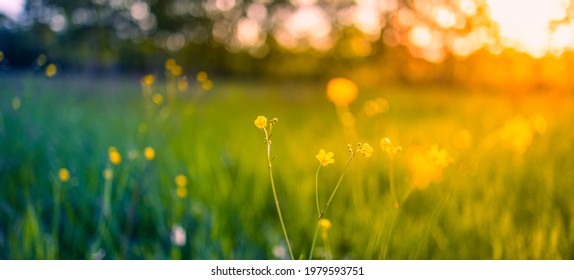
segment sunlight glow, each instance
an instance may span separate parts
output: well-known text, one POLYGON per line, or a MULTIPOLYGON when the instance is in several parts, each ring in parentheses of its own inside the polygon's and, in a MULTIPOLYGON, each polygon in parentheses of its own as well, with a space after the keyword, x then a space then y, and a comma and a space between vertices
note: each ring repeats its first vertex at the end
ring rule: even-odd
POLYGON ((0 1, 0 14, 4 14, 14 20, 16 20, 21 13, 22 13, 25 0, 11 0, 9 1, 0 1))
POLYGON ((502 44, 507 47, 511 47, 519 51, 525 52, 535 57, 543 57, 551 48, 551 42, 556 47, 572 47, 572 39, 570 34, 574 31, 570 27, 568 32, 558 27, 555 33, 551 28, 551 23, 565 18, 568 5, 568 0, 550 0, 546 1, 536 0, 507 0, 503 1, 487 0, 490 11, 490 17, 499 27, 502 44))

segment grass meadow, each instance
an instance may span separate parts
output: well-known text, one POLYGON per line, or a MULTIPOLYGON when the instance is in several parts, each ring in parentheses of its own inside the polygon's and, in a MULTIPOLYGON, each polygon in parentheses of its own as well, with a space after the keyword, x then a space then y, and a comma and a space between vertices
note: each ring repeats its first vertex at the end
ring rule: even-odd
POLYGON ((341 176, 350 155, 346 144, 369 143, 374 150, 369 158, 357 153, 350 163, 321 225, 312 259, 574 259, 574 113, 574 99, 570 93, 496 91, 459 88, 358 85, 359 97, 347 106, 335 106, 326 96, 327 79, 313 82, 243 80, 203 77, 184 82, 176 76, 88 78, 59 74, 49 78, 40 73, 0 73, 0 259, 289 259, 270 184, 264 132, 253 124, 258 115, 279 119, 273 128, 271 155, 277 195, 295 259, 308 259, 318 218, 315 182, 320 205, 324 206, 341 176), (318 170, 320 163, 316 157, 320 149, 333 152, 335 162, 318 170), (402 147, 401 151, 384 150, 383 137, 402 147))

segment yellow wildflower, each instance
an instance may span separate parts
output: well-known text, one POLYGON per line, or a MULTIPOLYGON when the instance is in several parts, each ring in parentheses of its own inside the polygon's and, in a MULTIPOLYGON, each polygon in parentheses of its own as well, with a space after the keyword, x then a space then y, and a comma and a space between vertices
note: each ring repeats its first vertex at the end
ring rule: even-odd
POLYGON ((60 168, 58 172, 58 176, 61 182, 67 182, 70 178, 70 172, 65 168, 60 168))
POLYGON ((161 105, 163 102, 163 96, 161 94, 157 93, 152 96, 152 102, 157 105, 161 105))
POLYGON ((499 136, 501 140, 503 145, 507 148, 516 152, 520 154, 524 153, 532 141, 534 132, 532 128, 528 122, 521 116, 517 116, 506 121, 504 125, 499 132, 499 136))
POLYGON ((448 152, 444 148, 439 150, 438 146, 437 145, 433 145, 430 150, 427 151, 427 157, 436 164, 441 167, 446 167, 452 163, 453 161, 452 157, 449 156, 448 152))
POLYGON ((408 156, 408 167, 410 174, 411 172, 413 186, 423 189, 427 187, 432 182, 439 181, 442 177, 444 168, 451 164, 453 160, 445 149, 440 149, 435 144, 429 149, 424 149, 421 147, 414 147, 409 150, 408 156))
POLYGON ((204 90, 209 90, 213 88, 213 82, 211 80, 207 80, 203 82, 202 81, 201 85, 204 90))
POLYGON ((186 176, 180 174, 175 177, 175 182, 177 186, 176 193, 176 195, 181 198, 182 198, 186 197, 188 192, 186 187, 188 183, 188 180, 186 176))
POLYGON ((165 69, 171 70, 173 67, 177 65, 176 61, 174 59, 170 58, 171 59, 166 60, 165 65, 165 69))
POLYGON ((326 166, 335 162, 335 161, 333 158, 334 155, 333 152, 328 152, 328 153, 323 149, 322 148, 316 156, 317 160, 319 161, 322 166, 326 166))
POLYGON ((176 76, 180 76, 183 72, 183 68, 181 66, 177 65, 173 66, 170 70, 172 75, 178 77, 176 76))
POLYGON ((187 196, 188 192, 186 187, 178 187, 176 190, 176 195, 181 198, 183 198, 187 196))
POLYGON ((373 148, 367 143, 359 143, 357 150, 359 152, 362 154, 367 158, 371 157, 373 152, 373 148))
POLYGON ((180 174, 175 177, 175 182, 178 187, 178 188, 185 187, 187 186, 188 182, 188 180, 186 176, 180 174))
POLYGON ((154 84, 155 80, 155 79, 154 75, 150 74, 143 76, 141 82, 143 85, 150 86, 154 84))
POLYGON ((258 116, 254 122, 255 126, 260 129, 262 129, 266 127, 267 125, 267 118, 263 116, 258 116))
POLYGON ((188 88, 189 84, 186 77, 182 77, 182 78, 178 80, 177 85, 178 90, 181 92, 185 92, 188 88))
POLYGON ((358 92, 358 87, 356 83, 348 79, 339 77, 330 80, 327 85, 327 96, 331 102, 338 106, 347 106, 357 98, 358 92))
POLYGON ((155 156, 155 150, 151 147, 146 147, 144 150, 144 154, 145 158, 149 161, 153 160, 155 156))
POLYGON ((319 223, 320 224, 321 232, 321 237, 324 239, 328 238, 328 233, 331 227, 332 227, 332 223, 327 219, 321 219, 319 223))
POLYGON ((207 81, 208 77, 207 73, 205 71, 201 71, 197 74, 196 78, 198 82, 202 83, 206 81, 207 81))
POLYGON ((121 155, 117 150, 115 147, 111 146, 110 148, 109 146, 108 153, 109 159, 112 164, 117 165, 121 163, 122 159, 121 155))
POLYGON ((1 63, 4 59, 4 54, 1 50, 0 52, 0 61, 1 63))
POLYGON ((46 68, 45 72, 47 77, 51 77, 55 76, 57 72, 57 68, 55 64, 51 63, 46 68))
POLYGON ((332 223, 327 219, 321 219, 320 222, 320 226, 323 230, 327 231, 332 227, 332 223))
POLYGON ((381 149, 385 152, 390 156, 394 156, 397 152, 402 151, 402 147, 399 145, 394 145, 389 138, 382 138, 380 142, 381 149))

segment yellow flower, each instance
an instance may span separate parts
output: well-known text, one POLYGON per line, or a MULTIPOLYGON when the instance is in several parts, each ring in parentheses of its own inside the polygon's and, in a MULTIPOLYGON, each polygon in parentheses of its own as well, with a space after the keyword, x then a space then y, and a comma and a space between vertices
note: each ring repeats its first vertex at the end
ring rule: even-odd
POLYGON ((373 152, 373 148, 367 143, 359 143, 357 150, 359 152, 362 154, 367 158, 371 157, 373 152))
POLYGON ((402 151, 402 147, 399 145, 394 145, 389 138, 382 138, 380 142, 381 149, 385 152, 390 156, 394 156, 397 152, 402 151))
POLYGON ((187 196, 188 192, 186 187, 188 183, 188 180, 186 176, 180 174, 175 177, 175 182, 177 187, 176 191, 176 195, 181 198, 183 198, 187 196))
POLYGON ((172 75, 178 77, 176 76, 180 76, 183 72, 183 68, 181 66, 177 65, 173 66, 170 70, 170 71, 172 75))
POLYGON ((453 160, 445 149, 440 149, 434 144, 430 149, 426 150, 421 147, 414 147, 409 150, 408 156, 408 168, 412 177, 412 182, 414 186, 423 189, 427 187, 432 182, 439 181, 442 177, 444 168, 451 164, 453 160))
POLYGON ((357 98, 358 92, 358 87, 356 83, 348 79, 339 77, 330 80, 327 85, 327 96, 331 102, 338 106, 347 106, 357 98))
POLYGON ((212 89, 213 87, 213 82, 211 80, 207 80, 203 82, 202 81, 201 85, 203 89, 207 91, 208 90, 212 89))
POLYGON ((70 175, 69 171, 65 168, 60 168, 58 172, 58 176, 61 182, 66 182, 70 179, 70 175))
POLYGON ((503 145, 507 148, 516 152, 520 154, 524 153, 532 141, 534 132, 529 122, 528 122, 521 116, 517 116, 513 118, 506 121, 504 125, 499 132, 499 136, 501 140, 503 145))
POLYGON ((206 81, 207 81, 208 77, 207 73, 205 71, 201 71, 197 74, 196 78, 198 82, 202 83, 206 81))
POLYGON ((57 68, 55 64, 52 63, 48 65, 45 71, 47 77, 51 77, 55 76, 57 72, 57 68))
POLYGON ((152 102, 157 105, 161 105, 163 102, 163 96, 161 94, 157 93, 152 96, 152 102))
POLYGON ((181 198, 183 198, 187 196, 188 192, 186 187, 178 187, 176 190, 176 195, 181 198))
POLYGON ((323 165, 321 166, 326 166, 335 162, 335 161, 333 158, 334 155, 333 152, 328 152, 328 153, 323 149, 322 148, 316 156, 317 160, 323 165))
POLYGON ((146 147, 144 150, 144 154, 145 158, 149 161, 153 160, 155 156, 155 150, 151 147, 146 147))
POLYGON ((327 219, 321 219, 319 223, 320 224, 321 232, 321 237, 324 239, 328 238, 328 233, 331 227, 332 227, 332 223, 327 219))
POLYGON ((178 90, 181 92, 185 92, 188 88, 189 84, 186 77, 182 77, 182 78, 178 80, 177 85, 178 90))
POLYGON ((145 75, 142 79, 141 82, 143 85, 150 86, 154 84, 155 80, 155 79, 154 75, 150 74, 147 74, 149 75, 145 75))
POLYGON ((1 50, 0 52, 0 61, 1 63, 4 59, 4 54, 1 50))
POLYGON ((171 59, 166 60, 165 65, 165 69, 169 71, 173 76, 179 76, 183 73, 183 69, 180 65, 179 66, 175 60, 170 58, 171 59))
POLYGON ((263 116, 258 116, 254 122, 255 126, 260 129, 262 129, 266 127, 267 125, 267 118, 263 116))
POLYGON ((187 186, 188 182, 188 180, 186 176, 180 174, 175 177, 175 182, 178 187, 179 188, 183 188, 187 186))
POLYGON ((433 145, 430 150, 427 151, 427 157, 432 161, 439 166, 444 168, 451 164, 453 160, 448 153, 444 148, 439 150, 438 146, 437 145, 433 145))
POLYGON ((332 227, 332 223, 327 219, 321 219, 320 222, 320 226, 323 230, 327 231, 332 227))
POLYGON ((121 163, 122 159, 121 154, 118 152, 116 148, 112 146, 113 147, 109 147, 108 152, 109 159, 112 164, 117 165, 121 163))
POLYGON ((170 58, 171 59, 166 60, 165 65, 165 69, 171 70, 171 69, 177 65, 176 61, 174 59, 170 58))

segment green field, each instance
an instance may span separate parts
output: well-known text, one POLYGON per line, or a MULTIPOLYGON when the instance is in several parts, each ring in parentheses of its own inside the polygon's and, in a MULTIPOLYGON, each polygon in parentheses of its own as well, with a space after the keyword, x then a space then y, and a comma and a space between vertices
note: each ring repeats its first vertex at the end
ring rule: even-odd
POLYGON ((314 253, 314 259, 574 259, 574 110, 574 100, 569 93, 531 93, 368 85, 359 84, 360 96, 349 108, 356 118, 354 127, 340 124, 335 106, 325 97, 326 80, 314 82, 213 79, 214 88, 206 92, 193 82, 187 90, 175 93, 170 82, 156 81, 151 90, 165 97, 159 106, 143 95, 139 77, 93 78, 60 75, 50 78, 33 74, 0 73, 0 259, 268 259, 289 258, 271 191, 263 132, 253 125, 258 114, 279 120, 273 129, 271 154, 278 197, 295 258, 308 258, 316 222, 315 174, 319 164, 315 156, 321 148, 335 153, 335 163, 321 168, 318 177, 320 203, 324 206, 349 158, 347 144, 368 143, 375 148, 372 157, 355 156, 325 217, 333 223, 329 230, 321 232, 314 253), (424 187, 413 186, 427 170, 417 171, 416 157, 435 145, 447 152, 451 162, 424 187), (378 143, 386 136, 404 149, 393 157, 393 173, 399 205, 395 210, 389 184, 390 160, 378 143), (109 148, 115 147, 123 160, 117 165, 110 163, 109 148), (156 150, 154 160, 147 160, 142 153, 147 146, 156 150), (185 242, 172 240, 175 229, 184 230, 185 242), (189 181, 178 188, 175 177, 184 174, 189 181), (370 100, 378 100, 375 112, 364 107, 370 100), (59 169, 69 170, 70 178, 59 179, 59 169))

